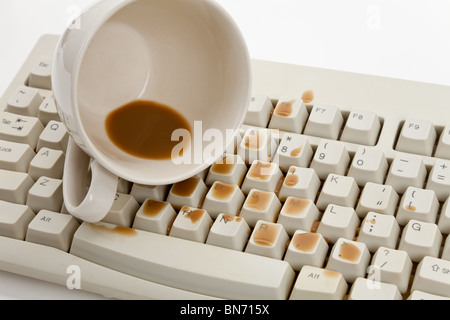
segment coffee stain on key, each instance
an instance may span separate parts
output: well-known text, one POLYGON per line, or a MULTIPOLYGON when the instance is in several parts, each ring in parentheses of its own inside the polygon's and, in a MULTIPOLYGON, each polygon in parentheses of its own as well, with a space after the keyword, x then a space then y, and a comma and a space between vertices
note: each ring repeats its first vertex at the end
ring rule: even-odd
POLYGON ((106 232, 112 234, 125 236, 132 237, 130 236, 135 236, 138 234, 136 230, 131 228, 120 226, 112 226, 110 227, 106 225, 100 224, 89 224, 93 230, 97 231, 106 232))
POLYGON ((276 115, 284 117, 287 117, 291 115, 293 110, 293 104, 294 104, 296 100, 290 100, 292 101, 287 101, 279 103, 276 107, 274 111, 276 115))
POLYGON ((353 262, 358 261, 361 255, 361 252, 359 248, 355 245, 351 243, 345 242, 340 246, 339 257, 345 260, 353 262))

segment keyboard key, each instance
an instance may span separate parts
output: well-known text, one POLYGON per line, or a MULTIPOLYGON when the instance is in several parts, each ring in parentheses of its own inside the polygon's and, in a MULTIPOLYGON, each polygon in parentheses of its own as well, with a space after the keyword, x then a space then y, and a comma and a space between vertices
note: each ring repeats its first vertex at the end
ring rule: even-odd
POLYGON ((351 165, 349 169, 348 176, 354 177, 356 182, 360 187, 364 187, 366 183, 371 182, 380 184, 384 182, 387 173, 388 167, 388 163, 383 151, 379 149, 375 148, 359 147, 352 161, 351 165))
POLYGON ((443 237, 436 224, 414 220, 410 220, 403 230, 398 249, 401 250, 407 251, 410 257, 413 262, 419 262, 426 256, 438 257, 443 237))
POLYGON ((356 211, 359 217, 362 218, 369 212, 372 211, 380 213, 387 215, 394 215, 399 201, 399 196, 395 190, 389 185, 384 185, 368 182, 362 191, 357 207, 356 211))
POLYGON ((312 147, 309 142, 305 136, 297 134, 288 133, 284 134, 276 153, 274 158, 274 162, 278 163, 279 167, 286 173, 291 166, 308 167, 310 163, 313 153, 312 147))
POLYGON ((399 290, 402 294, 406 293, 408 289, 413 264, 406 251, 392 249, 380 246, 372 258, 371 266, 368 267, 373 273, 373 277, 384 283, 390 283, 396 285, 399 290))
POLYGON ((60 212, 62 207, 63 201, 62 180, 41 176, 36 182, 30 189, 27 198, 26 203, 34 212, 38 212, 45 209, 46 210, 57 212, 60 212))
POLYGON ((58 113, 55 102, 53 96, 49 96, 45 97, 45 98, 40 105, 38 111, 38 118, 43 125, 46 126, 51 121, 61 121, 61 119, 58 113))
POLYGON ((74 233, 79 226, 79 224, 73 216, 54 212, 46 210, 41 210, 29 224, 25 241, 37 243, 57 248, 64 251, 68 251, 70 247, 74 233))
POLYGON ((205 184, 200 178, 192 177, 180 182, 173 184, 173 185, 167 197, 167 202, 171 203, 175 210, 179 210, 183 205, 194 207, 198 207, 201 201, 207 192, 207 188, 205 184))
POLYGON ((330 270, 320 268, 311 266, 304 266, 300 272, 293 288, 290 298, 292 300, 342 300, 347 292, 348 286, 344 278, 341 273, 330 270))
POLYGON ((307 231, 311 230, 313 224, 318 218, 320 213, 313 201, 309 199, 303 199, 292 197, 288 197, 284 203, 279 214, 277 222, 283 226, 289 235, 293 235, 297 230, 302 230, 307 231))
POLYGON ((71 249, 71 254, 108 268, 120 271, 142 279, 155 282, 164 285, 175 286, 180 289, 228 299, 287 299, 294 281, 294 272, 287 262, 279 260, 208 245, 133 229, 129 229, 108 224, 94 224, 83 223, 77 231, 74 237, 71 249), (237 271, 230 275, 230 270, 237 271), (167 272, 168 265, 172 271, 167 272), (130 270, 129 265, 134 265, 130 270), (150 249, 148 243, 152 244, 150 249))
POLYGON ((287 234, 282 225, 265 221, 259 220, 256 224, 251 235, 248 243, 246 247, 245 252, 264 256, 276 259, 282 259, 284 255, 287 245, 289 238, 287 234))
POLYGON ((365 244, 361 242, 357 242, 341 238, 337 240, 332 249, 326 268, 332 270, 339 272, 343 275, 346 281, 350 283, 354 282, 359 277, 364 277, 371 258, 368 250, 365 244))
POLYGON ((445 202, 441 209, 440 215, 439 217, 438 226, 441 232, 441 233, 448 234, 450 233, 450 196, 445 202))
POLYGON ((43 99, 38 90, 36 89, 24 86, 22 86, 17 89, 13 95, 8 101, 7 106, 5 111, 25 116, 30 116, 35 117, 38 113, 38 109, 43 100, 43 99))
POLYGON ((247 244, 251 229, 243 218, 221 213, 215 220, 210 230, 206 243, 207 244, 218 246, 235 250, 243 251, 247 244))
POLYGON ((52 86, 51 80, 52 64, 52 60, 49 58, 42 58, 32 67, 28 80, 28 85, 31 87, 46 89, 47 90, 51 90, 52 86))
POLYGON ((28 225, 35 216, 34 212, 26 205, 21 205, 3 201, 0 200, 0 236, 18 239, 19 240, 24 240, 25 238, 26 232, 28 225))
POLYGON ((272 134, 272 131, 268 129, 258 129, 252 128, 246 130, 242 140, 238 148, 238 155, 248 164, 252 164, 255 160, 259 160, 269 162, 271 161, 278 147, 278 143, 272 134))
POLYGON ((337 106, 330 105, 318 104, 316 103, 312 109, 305 128, 304 134, 314 136, 330 139, 336 140, 338 138, 343 122, 343 118, 341 113, 337 106))
POLYGON ((372 111, 368 110, 362 110, 356 109, 351 111, 349 115, 342 134, 341 139, 343 141, 371 146, 373 146, 376 144, 381 128, 381 124, 379 119, 376 113, 372 111))
POLYGON ((450 261, 440 259, 433 257, 426 256, 419 264, 415 273, 414 280, 412 284, 411 291, 412 293, 416 290, 423 291, 428 293, 445 297, 450 297, 450 261))
POLYGON ((404 123, 397 142, 396 150, 429 156, 431 156, 434 148, 437 135, 433 124, 431 121, 423 119, 417 119, 408 117, 404 123))
POLYGON ((27 144, 34 150, 36 147, 39 136, 44 128, 38 119, 34 117, 29 117, 21 115, 17 115, 12 113, 6 112, 2 112, 0 115, 0 139, 15 142, 27 144))
POLYGON ((435 194, 432 190, 426 190, 418 188, 413 187, 409 187, 404 194, 400 203, 396 216, 398 223, 402 226, 406 225, 408 221, 412 219, 426 222, 435 223, 437 215, 439 208, 439 202, 435 194))
POLYGON ((276 219, 281 208, 281 204, 274 192, 260 191, 262 190, 252 189, 249 193, 241 209, 240 216, 244 218, 250 227, 254 227, 258 220, 262 220, 270 222, 274 222, 276 219))
POLYGON ((250 167, 245 178, 241 187, 242 191, 246 194, 252 189, 257 189, 265 191, 275 191, 278 184, 283 177, 283 175, 277 163, 273 163, 257 160, 255 160, 250 167))
POLYGON ((141 204, 147 199, 151 199, 159 201, 163 201, 166 197, 166 195, 171 185, 165 185, 151 186, 133 183, 130 194, 141 204))
POLYGON ((2 140, 0 140, 0 169, 23 172, 27 172, 30 162, 33 158, 35 156, 35 152, 31 149, 29 145, 2 140))
POLYGON ((183 206, 173 222, 169 235, 175 237, 204 243, 208 235, 209 229, 213 222, 206 210, 196 208, 187 206, 183 206))
POLYGON ((296 133, 300 133, 302 132, 309 115, 303 102, 301 99, 294 99, 287 97, 281 97, 278 102, 272 115, 268 128, 281 130, 296 133))
POLYGON ((354 179, 355 178, 334 174, 329 174, 323 185, 321 192, 317 201, 317 207, 321 210, 323 210, 331 203, 342 206, 349 207, 355 207, 360 191, 354 179))
POLYGON ((163 235, 168 234, 171 224, 174 220, 176 216, 176 212, 173 208, 170 203, 150 199, 146 199, 143 203, 138 210, 134 219, 133 228, 144 230, 146 231, 158 233, 163 235))
POLYGON ((135 215, 139 208, 139 204, 134 198, 134 197, 128 194, 116 193, 114 201, 112 207, 102 221, 126 227, 130 227, 134 219, 135 215))
POLYGON ((395 249, 400 232, 400 228, 394 216, 386 215, 373 212, 369 212, 363 220, 358 234, 357 241, 365 243, 370 252, 375 252, 378 248, 382 246, 395 249))
POLYGON ((353 284, 351 288, 349 293, 348 300, 402 300, 401 294, 396 286, 392 284, 378 282, 363 278, 357 278, 353 284))
POLYGON ((356 228, 359 226, 360 222, 353 208, 348 207, 344 207, 332 204, 329 204, 324 212, 317 230, 317 232, 321 234, 326 238, 328 242, 334 243, 340 238, 344 238, 353 239, 355 232, 356 228))
POLYGON ((28 194, 29 189, 33 186, 34 182, 32 178, 26 173, 3 170, 0 169, 0 200, 2 200, 19 204, 25 204, 28 194))
POLYGON ((295 271, 300 271, 302 267, 306 265, 318 267, 322 267, 324 263, 328 250, 328 245, 323 236, 319 233, 311 233, 300 230, 297 230, 293 236, 290 242, 284 258, 284 260, 288 262, 295 271))
POLYGON ((69 135, 64 124, 60 122, 52 120, 47 125, 39 137, 36 149, 38 150, 44 147, 57 150, 61 150, 65 151, 67 149, 68 139, 69 135))
POLYGON ((433 190, 438 198, 438 200, 442 202, 446 200, 450 195, 450 161, 441 159, 437 159, 431 171, 427 182, 426 189, 433 190))
POLYGON ((411 294, 408 298, 408 300, 434 300, 432 301, 441 300, 450 300, 450 298, 445 297, 431 294, 424 292, 416 290, 415 291, 411 293, 411 294))
POLYGON ((267 127, 271 114, 273 110, 273 105, 270 99, 267 95, 259 94, 254 94, 251 99, 249 104, 244 122, 245 124, 250 125, 261 127, 267 127))
POLYGON ((210 168, 207 175, 205 182, 208 186, 212 185, 215 181, 219 181, 230 184, 234 184, 240 186, 244 178, 247 171, 247 167, 241 157, 237 155, 227 154, 226 156, 220 159, 213 164, 210 168))
POLYGON ((231 215, 236 215, 242 206, 245 199, 244 195, 237 185, 229 184, 218 181, 216 181, 212 186, 206 195, 203 203, 202 208, 208 211, 209 215, 214 219, 221 213, 225 213, 231 215))
POLYGON ((448 236, 447 236, 442 253, 442 259, 449 260, 450 262, 450 237, 448 236))
POLYGON ((55 150, 47 148, 42 148, 36 153, 34 157, 31 161, 29 165, 28 172, 31 177, 35 180, 39 179, 39 177, 44 176, 57 179, 62 179, 63 173, 65 156, 63 151, 59 150, 55 150))
POLYGON ((410 154, 401 153, 397 153, 392 163, 386 180, 386 184, 393 186, 397 193, 403 194, 410 185, 415 187, 422 188, 424 184, 427 173, 425 165, 421 156, 414 155, 410 154))
POLYGON ((443 130, 440 136, 436 150, 435 155, 435 157, 437 157, 450 160, 450 123, 446 125, 446 126, 443 130))
POLYGON ((288 171, 282 185, 279 193, 279 197, 281 201, 285 201, 289 196, 294 196, 299 198, 315 200, 318 191, 321 185, 320 179, 319 178, 314 170, 310 168, 306 168, 291 166, 288 171))
POLYGON ((329 173, 335 173, 341 175, 345 175, 350 162, 350 158, 348 153, 343 143, 338 141, 322 140, 320 141, 320 142, 317 148, 310 167, 316 170, 317 174, 321 180, 325 180, 329 173))

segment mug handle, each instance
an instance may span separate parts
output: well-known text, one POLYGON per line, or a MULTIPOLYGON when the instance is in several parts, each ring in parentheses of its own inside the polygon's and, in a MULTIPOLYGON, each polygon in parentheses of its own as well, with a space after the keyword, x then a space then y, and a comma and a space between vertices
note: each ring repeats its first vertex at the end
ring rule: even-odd
POLYGON ((98 222, 104 218, 111 208, 113 204, 117 190, 118 182, 118 177, 107 170, 94 159, 90 165, 92 176, 90 186, 86 194, 86 179, 91 158, 76 144, 71 136, 69 139, 64 167, 63 184, 63 190, 64 202, 67 210, 75 217, 91 223, 98 222))

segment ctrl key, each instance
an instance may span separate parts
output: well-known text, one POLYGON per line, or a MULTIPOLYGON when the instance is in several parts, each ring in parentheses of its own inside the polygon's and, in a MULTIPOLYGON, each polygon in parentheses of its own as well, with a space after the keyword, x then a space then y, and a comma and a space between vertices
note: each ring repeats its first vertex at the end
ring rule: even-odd
POLYGON ((325 269, 309 266, 304 266, 301 270, 295 284, 290 297, 291 300, 342 300, 347 292, 348 286, 341 273, 325 269))

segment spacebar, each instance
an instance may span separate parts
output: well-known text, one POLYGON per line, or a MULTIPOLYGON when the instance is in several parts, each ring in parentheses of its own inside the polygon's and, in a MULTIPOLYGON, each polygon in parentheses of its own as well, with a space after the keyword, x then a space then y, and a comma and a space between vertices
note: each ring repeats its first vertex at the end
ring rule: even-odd
POLYGON ((288 298, 294 279, 294 272, 287 262, 190 241, 129 228, 118 227, 114 225, 104 223, 92 224, 84 222, 75 233, 70 252, 72 254, 111 269, 119 271, 145 280, 180 289, 227 299, 284 299, 288 298))

